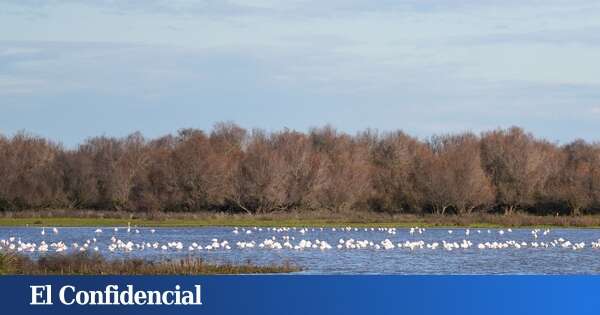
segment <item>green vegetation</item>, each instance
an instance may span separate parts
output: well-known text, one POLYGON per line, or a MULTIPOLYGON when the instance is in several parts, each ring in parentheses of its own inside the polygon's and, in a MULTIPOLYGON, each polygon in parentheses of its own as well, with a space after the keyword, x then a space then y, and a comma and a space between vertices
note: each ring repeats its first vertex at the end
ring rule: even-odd
POLYGON ((256 266, 249 263, 238 265, 224 264, 218 265, 207 263, 200 259, 194 258, 188 258, 180 260, 154 262, 139 259, 108 260, 99 255, 82 253, 66 255, 56 254, 45 256, 35 260, 23 255, 8 253, 0 253, 0 274, 33 275, 181 275, 232 274, 287 273, 301 270, 289 264, 278 266, 256 266))
POLYGON ((362 227, 482 227, 600 227, 600 215, 562 216, 537 216, 524 213, 513 213, 509 215, 478 213, 466 215, 423 215, 401 214, 393 215, 371 212, 330 213, 326 212, 292 213, 273 213, 261 215, 200 213, 157 213, 150 215, 120 212, 45 210, 47 211, 6 212, 0 215, 0 226, 30 226, 47 227, 88 226, 92 227, 101 226, 109 227, 118 226, 126 226, 129 222, 132 226, 147 227, 208 227, 212 226, 267 227, 293 226, 300 227, 339 227, 343 226, 362 227))

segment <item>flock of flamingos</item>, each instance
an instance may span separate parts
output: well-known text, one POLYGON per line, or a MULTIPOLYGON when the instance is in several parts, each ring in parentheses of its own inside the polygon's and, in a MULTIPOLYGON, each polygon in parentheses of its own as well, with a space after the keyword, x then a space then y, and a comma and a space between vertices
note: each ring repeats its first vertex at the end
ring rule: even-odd
POLYGON ((471 249, 475 250, 532 249, 547 249, 551 248, 577 250, 588 248, 600 249, 600 239, 588 242, 573 242, 561 237, 553 238, 550 229, 533 229, 527 240, 511 239, 512 229, 453 229, 446 231, 453 240, 425 241, 418 237, 428 232, 427 228, 415 227, 408 229, 391 228, 387 227, 371 228, 343 227, 339 228, 272 227, 232 228, 230 240, 213 238, 211 241, 202 243, 198 241, 185 243, 178 241, 161 242, 155 241, 133 241, 131 236, 148 233, 154 234, 158 231, 153 228, 144 228, 132 227, 129 223, 128 227, 100 228, 90 228, 90 237, 79 242, 49 241, 44 240, 46 234, 52 234, 54 240, 60 236, 59 228, 41 228, 38 235, 43 239, 38 242, 23 242, 20 237, 11 236, 6 239, 0 239, 0 251, 31 253, 91 251, 96 252, 103 249, 111 253, 123 253, 137 251, 153 250, 166 253, 187 251, 191 252, 224 250, 225 251, 254 249, 259 250, 293 250, 297 251, 312 250, 328 251, 333 250, 441 250, 450 251, 471 249), (384 233, 379 239, 355 239, 347 232, 363 232, 361 231, 377 234, 384 233), (334 235, 339 232, 335 242, 310 237, 310 233, 327 231, 334 235), (473 242, 471 234, 494 236, 494 240, 473 242), (405 240, 395 242, 389 239, 397 239, 405 236, 405 240), (463 239, 458 242, 457 237, 463 239), (102 237, 104 241, 99 241, 102 237))

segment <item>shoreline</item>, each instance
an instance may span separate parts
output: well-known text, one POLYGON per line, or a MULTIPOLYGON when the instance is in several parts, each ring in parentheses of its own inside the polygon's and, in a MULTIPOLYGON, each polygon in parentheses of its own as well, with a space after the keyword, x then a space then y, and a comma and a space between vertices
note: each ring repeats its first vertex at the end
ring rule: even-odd
POLYGON ((418 226, 428 228, 559 228, 581 228, 596 229, 600 228, 600 216, 574 217, 525 217, 531 220, 517 220, 509 223, 503 221, 512 221, 510 217, 498 215, 489 215, 485 217, 462 217, 454 216, 445 218, 436 216, 427 217, 403 216, 387 220, 383 219, 327 218, 270 218, 246 216, 239 217, 235 216, 192 218, 163 218, 159 219, 141 218, 93 218, 68 216, 52 217, 0 217, 0 227, 120 227, 129 225, 139 227, 169 227, 173 228, 182 227, 188 228, 217 227, 352 227, 360 228, 383 227, 409 228, 418 226), (594 224, 585 224, 589 221, 594 224))

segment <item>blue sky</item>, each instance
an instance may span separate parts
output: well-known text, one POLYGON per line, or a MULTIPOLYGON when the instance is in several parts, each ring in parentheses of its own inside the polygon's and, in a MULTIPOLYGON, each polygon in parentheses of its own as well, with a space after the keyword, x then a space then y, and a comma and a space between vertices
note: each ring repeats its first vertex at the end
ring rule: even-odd
POLYGON ((329 123, 350 134, 369 127, 385 131, 399 129, 420 137, 446 132, 477 131, 519 125, 541 137, 564 143, 580 137, 591 141, 600 139, 600 2, 575 0, 382 0, 287 0, 214 0, 196 1, 122 0, 75 1, 7 0, 0 2, 0 133, 11 135, 20 129, 74 146, 92 135, 122 136, 137 130, 152 138, 186 127, 209 129, 217 121, 234 121, 245 127, 275 130, 286 127, 302 131, 329 123))

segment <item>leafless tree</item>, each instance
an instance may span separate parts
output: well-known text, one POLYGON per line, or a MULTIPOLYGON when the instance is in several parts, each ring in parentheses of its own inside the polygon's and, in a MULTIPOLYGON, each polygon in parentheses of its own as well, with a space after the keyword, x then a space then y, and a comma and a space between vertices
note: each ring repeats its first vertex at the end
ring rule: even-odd
POLYGON ((419 140, 399 131, 383 134, 370 130, 351 135, 339 132, 331 126, 313 129, 306 133, 285 129, 274 133, 255 129, 250 133, 233 123, 217 123, 209 133, 196 129, 182 129, 176 134, 148 140, 139 133, 120 138, 103 136, 91 138, 74 149, 67 149, 51 141, 22 132, 10 137, 0 135, 0 210, 62 208, 95 209, 125 211, 245 211, 249 213, 265 213, 275 211, 326 209, 333 211, 350 211, 423 212, 468 214, 476 210, 501 209, 508 215, 517 210, 544 214, 567 213, 597 213, 600 209, 600 145, 579 140, 562 146, 535 137, 516 127, 485 132, 479 137, 471 133, 435 136, 428 141, 419 140))
POLYGON ((386 135, 379 141, 372 151, 373 174, 372 179, 374 194, 373 198, 377 206, 387 211, 413 211, 422 209, 424 196, 417 186, 417 179, 420 175, 418 171, 421 169, 420 164, 420 160, 425 154, 427 148, 424 144, 402 132, 395 132, 386 135))
POLYGON ((527 134, 521 128, 514 127, 507 130, 500 130, 484 133, 481 141, 482 163, 496 190, 496 203, 503 208, 505 214, 511 214, 515 209, 532 207, 535 202, 535 195, 545 184, 547 177, 546 167, 551 157, 545 149, 546 144, 533 138, 532 134, 527 134))
POLYGON ((481 165, 479 145, 479 139, 471 133, 457 135, 435 136, 428 142, 431 150, 429 161, 424 178, 424 191, 436 214, 444 214, 448 208, 452 207, 460 214, 470 213, 478 207, 482 207, 490 203, 493 198, 492 186, 481 165))

